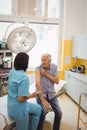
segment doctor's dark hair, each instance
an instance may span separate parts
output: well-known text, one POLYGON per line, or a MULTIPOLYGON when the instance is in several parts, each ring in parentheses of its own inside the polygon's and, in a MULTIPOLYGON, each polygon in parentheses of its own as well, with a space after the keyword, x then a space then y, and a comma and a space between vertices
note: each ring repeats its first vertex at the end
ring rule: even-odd
POLYGON ((28 67, 29 55, 23 52, 21 52, 17 54, 14 61, 14 68, 17 70, 22 70, 26 71, 26 70, 28 67))

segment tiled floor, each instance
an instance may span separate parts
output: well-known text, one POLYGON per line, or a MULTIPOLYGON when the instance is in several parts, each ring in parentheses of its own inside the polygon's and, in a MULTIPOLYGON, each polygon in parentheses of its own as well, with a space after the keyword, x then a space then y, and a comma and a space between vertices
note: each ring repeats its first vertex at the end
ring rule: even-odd
MULTIPOLYGON (((63 95, 62 98, 60 96, 58 99, 60 106, 62 110, 63 116, 62 117, 60 130, 77 130, 77 124, 78 112, 78 108, 77 104, 76 104, 70 99, 71 98, 66 95, 63 95)), ((48 124, 47 123, 46 121, 47 126, 48 125, 49 123, 50 122, 53 122, 54 116, 53 112, 51 112, 46 116, 48 117, 46 117, 48 121, 49 121, 48 124)), ((81 110, 81 116, 83 120, 84 118, 84 121, 87 121, 87 113, 86 113, 81 110)), ((85 128, 83 124, 80 122, 80 125, 79 125, 81 129, 82 130, 87 130, 87 128, 85 128)), ((52 125, 50 126, 51 128, 49 129, 43 129, 46 130, 52 130, 52 129, 52 125)))
MULTIPOLYGON (((63 97, 59 97, 58 100, 63 113, 62 119, 61 122, 61 126, 60 130, 77 130, 77 122, 78 112, 78 108, 77 104, 74 103, 68 96, 64 94, 64 95, 61 96, 63 97)), ((49 122, 53 123, 54 115, 54 113, 53 112, 49 112, 46 117, 47 122, 46 123, 46 128, 44 130, 52 130, 52 123, 49 127, 49 122), (47 128, 48 126, 48 129, 47 128)), ((4 114, 7 115, 6 108, 6 97, 4 96, 2 97, 0 97, 0 114, 3 110, 4 112, 4 114)), ((87 120, 87 113, 86 113, 81 110, 81 115, 86 122, 87 120)), ((87 128, 85 128, 83 124, 80 122, 80 124, 81 130, 87 130, 87 128)))
MULTIPOLYGON (((61 130, 77 130, 77 125, 78 111, 78 105, 73 102, 67 95, 63 95, 62 99, 60 98, 59 97, 59 101, 62 111, 63 111, 63 115, 61 125, 61 130)), ((86 122, 87 120, 87 113, 86 113, 81 110, 81 116, 86 122)), ((80 122, 80 126, 81 130, 87 130, 87 128, 85 128, 83 124, 80 122)))

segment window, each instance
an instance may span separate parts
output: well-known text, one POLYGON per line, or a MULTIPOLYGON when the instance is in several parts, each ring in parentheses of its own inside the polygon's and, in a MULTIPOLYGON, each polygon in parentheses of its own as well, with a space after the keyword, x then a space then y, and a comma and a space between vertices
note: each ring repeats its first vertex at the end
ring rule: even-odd
POLYGON ((10 15, 12 11, 11 6, 11 0, 0 0, 0 14, 9 14, 10 15))
MULTIPOLYGON (((55 62, 53 63, 58 64, 59 60, 58 61, 59 55, 59 31, 60 19, 58 19, 59 17, 59 1, 61 0, 33 0, 33 2, 36 2, 36 6, 33 10, 37 12, 38 11, 42 11, 38 13, 41 13, 40 15, 36 14, 36 16, 40 16, 41 15, 41 17, 40 19, 36 17, 36 20, 34 17, 30 17, 29 14, 25 14, 25 15, 21 17, 21 11, 20 14, 18 14, 19 10, 19 1, 23 5, 22 1, 25 2, 25 0, 24 1, 22 0, 0 0, 0 5, 3 5, 1 9, 0 7, 0 14, 7 14, 11 15, 4 18, 1 20, 5 22, 0 22, 0 30, 3 30, 1 31, 0 32, 0 40, 4 40, 2 39, 5 38, 6 32, 6 30, 10 30, 12 28, 10 28, 12 24, 16 27, 17 26, 15 25, 19 23, 24 24, 24 23, 28 25, 27 26, 35 31, 37 38, 35 46, 28 52, 29 56, 30 56, 29 67, 28 69, 30 70, 34 70, 37 65, 40 64, 41 56, 44 53, 50 53, 52 56, 52 62, 55 62), (7 3, 6 6, 6 8, 4 4, 5 2, 7 3), (39 6, 41 4, 37 4, 40 2, 43 5, 39 6), (14 15, 11 16, 12 12, 14 15), (45 19, 42 18, 44 17, 45 19), (35 19, 32 19, 33 18, 35 19)), ((32 2, 32 0, 26 0, 28 2, 32 2)), ((27 5, 26 2, 25 5, 27 5)), ((15 58, 15 53, 14 56, 15 58)), ((34 4, 35 6, 35 3, 34 4)))
MULTIPOLYGON (((58 25, 48 24, 31 24, 27 25, 30 26, 28 27, 35 31, 37 39, 36 42, 35 46, 31 49, 28 53, 30 57, 29 68, 27 69, 32 70, 34 70, 37 65, 40 64, 41 55, 44 53, 50 53, 52 56, 52 62, 56 63, 57 65, 58 60, 57 62, 58 58, 58 35, 59 27, 58 25)), ((0 30, 4 30, 0 32, 0 40, 3 40, 6 36, 5 37, 6 33, 6 32, 7 28, 8 30, 7 32, 11 32, 11 28, 10 24, 11 25, 16 27, 16 24, 8 23, 4 22, 0 22, 0 30)), ((15 57, 15 54, 14 55, 15 57)))
POLYGON ((48 17, 55 18, 59 18, 59 0, 48 0, 48 17))
POLYGON ((46 14, 46 17, 53 18, 59 18, 59 4, 60 0, 0 0, 0 6, 1 4, 0 9, 0 14, 6 14, 10 15, 12 14, 21 15, 25 14, 30 15, 45 16, 46 14))
POLYGON ((59 29, 58 25, 44 24, 35 24, 31 25, 28 25, 34 30, 35 30, 37 38, 36 44, 33 48, 28 54, 30 55, 30 60, 29 67, 30 69, 34 69, 38 64, 40 64, 41 55, 44 53, 50 53, 52 56, 52 62, 56 64, 58 63, 58 31, 59 29))

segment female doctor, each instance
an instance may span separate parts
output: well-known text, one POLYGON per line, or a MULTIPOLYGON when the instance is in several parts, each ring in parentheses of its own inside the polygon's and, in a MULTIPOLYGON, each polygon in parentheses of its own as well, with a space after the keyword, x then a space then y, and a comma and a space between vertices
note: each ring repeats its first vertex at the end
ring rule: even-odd
POLYGON ((21 52, 17 54, 14 61, 14 68, 11 69, 9 74, 8 83, 8 92, 7 105, 8 115, 16 121, 16 130, 36 130, 38 125, 39 120, 41 112, 41 108, 40 105, 31 103, 27 101, 27 100, 36 96, 36 92, 34 92, 31 94, 29 94, 29 78, 25 73, 26 70, 28 66, 29 57, 26 53, 22 52, 21 52))

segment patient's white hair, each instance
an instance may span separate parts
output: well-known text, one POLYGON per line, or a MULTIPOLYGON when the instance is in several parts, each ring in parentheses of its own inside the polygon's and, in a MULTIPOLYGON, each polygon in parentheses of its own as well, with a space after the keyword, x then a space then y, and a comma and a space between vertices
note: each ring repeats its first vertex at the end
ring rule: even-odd
POLYGON ((43 57, 44 56, 48 57, 51 62, 51 54, 47 53, 45 53, 41 56, 43 57))

